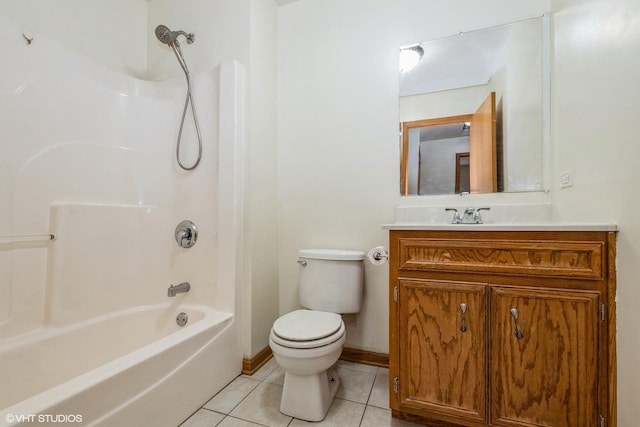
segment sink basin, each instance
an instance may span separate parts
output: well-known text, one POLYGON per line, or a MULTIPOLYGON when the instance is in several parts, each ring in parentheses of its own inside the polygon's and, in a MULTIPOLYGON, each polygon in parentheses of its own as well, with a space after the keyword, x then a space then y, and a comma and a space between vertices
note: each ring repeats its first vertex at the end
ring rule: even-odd
POLYGON ((449 208, 455 208, 462 213, 469 205, 439 206, 402 206, 396 207, 396 214, 395 223, 381 225, 383 229, 394 230, 431 230, 506 231, 618 231, 617 225, 609 223, 561 223, 553 222, 551 216, 551 204, 545 203, 537 203, 535 204, 501 205, 479 205, 474 207, 490 207, 490 211, 482 211, 483 224, 451 224, 453 213, 444 209, 449 208))
POLYGON ((609 223, 569 223, 509 224, 439 224, 415 222, 397 222, 399 223, 383 224, 381 228, 389 230, 420 230, 433 231, 442 230, 465 231, 618 231, 618 225, 609 223))

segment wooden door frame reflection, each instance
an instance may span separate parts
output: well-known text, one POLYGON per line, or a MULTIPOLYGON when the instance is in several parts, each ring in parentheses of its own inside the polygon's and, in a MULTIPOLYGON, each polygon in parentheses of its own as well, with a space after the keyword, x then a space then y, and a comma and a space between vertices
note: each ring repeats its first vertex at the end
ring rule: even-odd
POLYGON ((427 127, 469 122, 472 118, 472 114, 465 115, 462 115, 436 118, 432 119, 425 119, 413 121, 400 122, 402 139, 400 162, 400 185, 401 195, 404 196, 408 195, 409 183, 408 177, 409 147, 409 131, 413 129, 427 127))

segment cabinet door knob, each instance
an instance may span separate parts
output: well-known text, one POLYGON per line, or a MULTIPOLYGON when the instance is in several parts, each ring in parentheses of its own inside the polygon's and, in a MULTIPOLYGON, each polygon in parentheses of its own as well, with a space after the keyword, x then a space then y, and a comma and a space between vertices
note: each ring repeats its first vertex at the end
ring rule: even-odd
POLYGON ((463 333, 467 331, 466 322, 466 314, 467 306, 465 303, 461 303, 460 305, 461 315, 461 325, 460 329, 463 333))
POLYGON ((523 338, 523 334, 521 328, 519 320, 519 314, 517 309, 513 307, 510 311, 515 323, 515 329, 516 327, 515 335, 517 339, 521 339, 523 338))

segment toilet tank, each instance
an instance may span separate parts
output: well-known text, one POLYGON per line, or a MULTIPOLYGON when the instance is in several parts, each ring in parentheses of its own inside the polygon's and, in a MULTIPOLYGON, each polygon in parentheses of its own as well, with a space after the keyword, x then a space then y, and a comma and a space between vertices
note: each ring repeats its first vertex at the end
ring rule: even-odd
POLYGON ((365 257, 364 252, 351 250, 329 249, 305 249, 299 251, 300 276, 299 281, 299 298, 302 306, 309 309, 339 313, 356 313, 360 311, 362 300, 364 277, 364 268, 363 261, 365 257))

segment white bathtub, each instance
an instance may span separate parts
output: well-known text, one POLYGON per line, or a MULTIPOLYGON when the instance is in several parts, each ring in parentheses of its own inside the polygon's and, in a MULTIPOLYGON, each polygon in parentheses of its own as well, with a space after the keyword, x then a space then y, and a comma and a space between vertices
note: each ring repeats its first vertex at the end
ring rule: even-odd
POLYGON ((21 420, 37 425, 130 426, 177 426, 209 398, 240 373, 242 356, 237 353, 237 335, 233 315, 201 306, 179 306, 176 299, 174 303, 134 308, 61 328, 50 328, 0 343, 0 425, 19 425, 21 420), (186 312, 190 319, 184 327, 176 325, 176 316, 181 312, 186 312))

